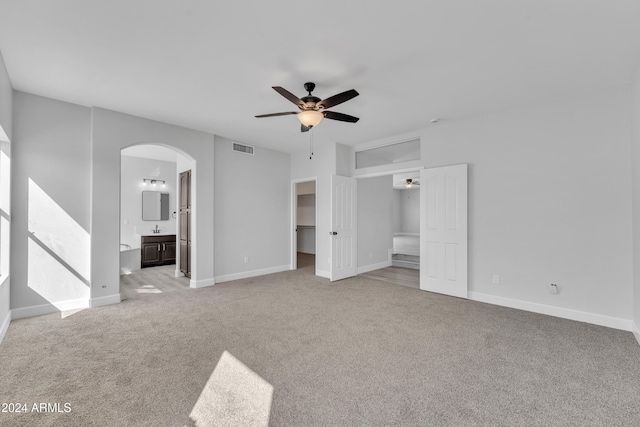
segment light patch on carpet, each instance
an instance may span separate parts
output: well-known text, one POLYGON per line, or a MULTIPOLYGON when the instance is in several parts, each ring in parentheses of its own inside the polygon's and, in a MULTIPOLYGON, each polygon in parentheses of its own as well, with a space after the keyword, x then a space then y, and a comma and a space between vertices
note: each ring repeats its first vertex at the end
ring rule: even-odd
POLYGON ((86 308, 76 308, 78 309, 73 309, 69 310, 61 311, 61 318, 63 319, 67 317, 71 316, 79 312, 86 310, 86 308))
POLYGON ((273 386, 254 372, 228 352, 224 351, 217 365, 209 379, 190 414, 190 419, 194 426, 235 425, 268 426, 273 392, 273 386))
POLYGON ((152 285, 144 285, 140 288, 134 290, 138 293, 161 293, 163 292, 152 285))

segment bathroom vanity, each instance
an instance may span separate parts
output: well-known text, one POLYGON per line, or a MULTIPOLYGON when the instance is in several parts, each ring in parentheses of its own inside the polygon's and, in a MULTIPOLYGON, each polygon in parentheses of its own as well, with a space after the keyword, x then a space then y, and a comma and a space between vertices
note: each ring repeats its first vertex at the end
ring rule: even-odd
POLYGON ((155 235, 141 236, 141 268, 147 267, 171 264, 175 264, 176 260, 176 234, 170 235, 155 235))

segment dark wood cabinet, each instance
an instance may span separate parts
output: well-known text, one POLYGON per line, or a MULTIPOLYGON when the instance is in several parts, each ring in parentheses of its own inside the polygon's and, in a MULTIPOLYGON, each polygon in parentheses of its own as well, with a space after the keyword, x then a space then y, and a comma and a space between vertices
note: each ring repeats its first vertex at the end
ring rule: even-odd
POLYGON ((160 236, 141 236, 141 268, 162 265, 175 264, 176 260, 176 235, 164 235, 160 236))

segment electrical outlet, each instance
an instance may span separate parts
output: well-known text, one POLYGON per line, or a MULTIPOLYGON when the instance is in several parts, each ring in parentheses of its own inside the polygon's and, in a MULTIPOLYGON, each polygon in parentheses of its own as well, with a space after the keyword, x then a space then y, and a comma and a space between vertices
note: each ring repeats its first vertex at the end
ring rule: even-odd
POLYGON ((244 257, 244 262, 245 264, 249 263, 249 257, 247 256, 244 257))
POLYGON ((494 274, 493 277, 493 283, 496 284, 500 284, 500 276, 498 274, 494 274))
POLYGON ((373 257, 373 253, 371 251, 369 254, 369 258, 372 258, 373 257))
POLYGON ((559 290, 557 284, 550 284, 549 286, 549 290, 551 294, 558 294, 559 290))

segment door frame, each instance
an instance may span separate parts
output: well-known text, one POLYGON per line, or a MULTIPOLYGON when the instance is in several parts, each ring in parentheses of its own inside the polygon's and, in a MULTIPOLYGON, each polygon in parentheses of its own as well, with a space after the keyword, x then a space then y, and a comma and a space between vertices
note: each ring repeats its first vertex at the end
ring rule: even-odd
MULTIPOLYGON (((297 185, 301 183, 310 182, 314 182, 315 184, 316 205, 315 212, 316 221, 317 223, 318 212, 317 195, 318 185, 317 176, 297 179, 291 181, 291 193, 290 238, 291 257, 290 260, 290 270, 297 270, 297 210, 298 206, 297 201, 297 185)), ((318 243, 317 229, 316 227, 316 246, 315 251, 317 256, 317 241, 318 243)))

